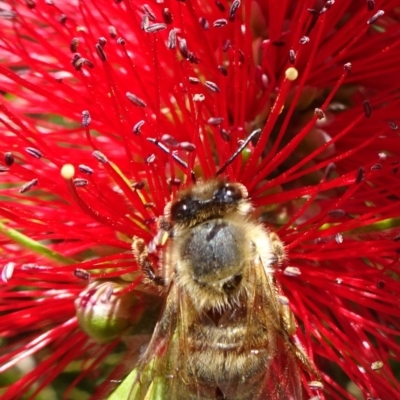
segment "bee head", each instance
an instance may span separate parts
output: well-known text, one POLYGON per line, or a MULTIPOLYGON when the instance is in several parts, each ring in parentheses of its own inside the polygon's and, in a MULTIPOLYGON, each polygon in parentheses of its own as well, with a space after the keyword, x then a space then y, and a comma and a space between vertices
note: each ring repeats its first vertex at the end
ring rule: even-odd
POLYGON ((164 211, 164 216, 173 224, 178 224, 190 227, 210 219, 223 217, 229 214, 238 213, 245 215, 251 211, 251 206, 248 200, 248 192, 244 185, 234 182, 229 182, 220 179, 214 180, 202 185, 194 185, 187 189, 180 191, 176 199, 168 203, 164 211))

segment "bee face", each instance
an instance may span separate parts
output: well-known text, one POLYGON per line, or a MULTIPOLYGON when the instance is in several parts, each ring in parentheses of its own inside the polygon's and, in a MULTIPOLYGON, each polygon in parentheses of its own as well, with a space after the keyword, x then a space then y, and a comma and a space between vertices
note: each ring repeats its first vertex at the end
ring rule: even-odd
POLYGON ((165 218, 168 218, 172 226, 171 234, 172 238, 167 253, 168 257, 167 264, 172 266, 173 276, 166 277, 167 281, 174 280, 195 300, 199 309, 203 307, 210 308, 227 306, 233 301, 232 296, 237 296, 245 294, 245 286, 241 285, 243 276, 248 265, 255 256, 255 249, 251 234, 255 232, 255 227, 248 219, 248 215, 252 209, 246 188, 238 183, 232 183, 221 180, 213 180, 205 183, 196 185, 179 193, 177 199, 166 207, 165 218))
POLYGON ((247 190, 242 184, 236 183, 229 183, 224 180, 212 180, 201 184, 195 185, 178 193, 178 198, 167 205, 164 212, 164 217, 173 224, 178 224, 182 227, 191 227, 205 220, 236 213, 247 214, 252 208, 247 200, 248 194, 247 190))

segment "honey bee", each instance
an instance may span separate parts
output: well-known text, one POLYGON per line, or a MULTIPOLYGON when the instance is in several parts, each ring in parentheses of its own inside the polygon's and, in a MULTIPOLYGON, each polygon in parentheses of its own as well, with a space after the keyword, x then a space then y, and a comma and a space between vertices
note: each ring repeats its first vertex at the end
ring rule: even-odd
POLYGON ((285 259, 285 248, 279 237, 251 217, 253 209, 244 185, 218 178, 200 183, 179 192, 176 199, 166 205, 160 228, 169 235, 161 264, 163 275, 157 276, 148 248, 142 239, 135 237, 132 246, 134 256, 147 278, 155 284, 166 286, 166 302, 150 342, 136 369, 136 376, 128 398, 132 400, 144 399, 201 400, 218 399, 241 400, 265 399, 274 400, 300 400, 303 392, 300 376, 300 367, 312 375, 315 369, 302 347, 294 342, 292 337, 296 329, 295 319, 274 278, 273 271, 285 259))

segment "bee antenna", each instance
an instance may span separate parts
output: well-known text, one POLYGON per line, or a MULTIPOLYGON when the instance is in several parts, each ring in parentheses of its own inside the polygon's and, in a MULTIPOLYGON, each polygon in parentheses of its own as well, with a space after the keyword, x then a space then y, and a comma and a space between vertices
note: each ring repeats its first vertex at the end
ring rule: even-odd
POLYGON ((216 173, 215 176, 217 176, 223 173, 230 164, 240 155, 247 145, 255 136, 261 132, 261 129, 257 129, 252 132, 244 141, 241 145, 232 155, 216 173))
MULTIPOLYGON (((164 152, 172 157, 177 163, 183 167, 183 168, 188 169, 188 164, 179 157, 174 153, 169 150, 164 144, 160 143, 157 139, 153 138, 147 138, 146 140, 152 143, 153 143, 164 152)), ((196 183, 196 178, 195 174, 193 170, 190 170, 190 172, 191 178, 193 183, 196 183)))

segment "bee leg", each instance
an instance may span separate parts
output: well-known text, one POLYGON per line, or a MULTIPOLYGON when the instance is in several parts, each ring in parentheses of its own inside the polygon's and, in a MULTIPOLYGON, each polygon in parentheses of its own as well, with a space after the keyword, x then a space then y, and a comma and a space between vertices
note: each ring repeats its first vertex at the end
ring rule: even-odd
POLYGON ((293 313, 288 305, 280 304, 280 310, 281 318, 284 331, 287 333, 292 350, 303 369, 318 379, 320 378, 320 374, 312 361, 311 361, 302 345, 297 341, 294 340, 294 336, 297 328, 295 318, 293 313))
POLYGON ((276 233, 272 232, 268 232, 271 248, 272 248, 272 252, 276 258, 276 262, 279 266, 282 263, 285 258, 285 251, 284 246, 282 242, 276 233))
POLYGON ((165 281, 163 277, 156 275, 155 270, 153 266, 153 263, 150 258, 148 249, 144 240, 141 238, 134 236, 132 240, 132 252, 145 277, 147 281, 155 285, 160 286, 165 286, 165 281))

